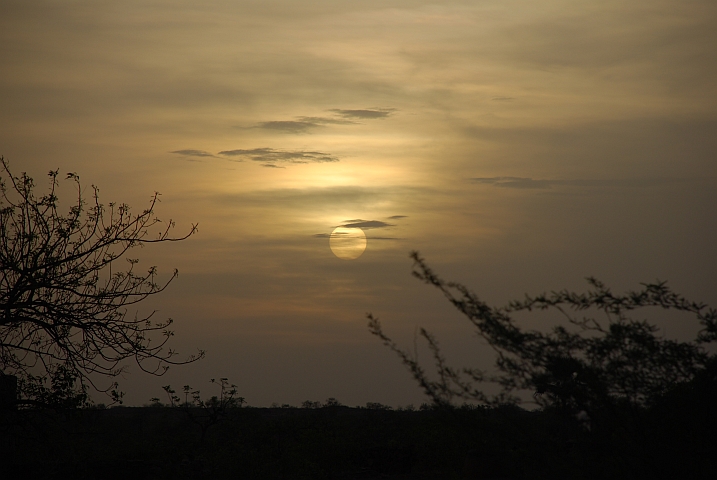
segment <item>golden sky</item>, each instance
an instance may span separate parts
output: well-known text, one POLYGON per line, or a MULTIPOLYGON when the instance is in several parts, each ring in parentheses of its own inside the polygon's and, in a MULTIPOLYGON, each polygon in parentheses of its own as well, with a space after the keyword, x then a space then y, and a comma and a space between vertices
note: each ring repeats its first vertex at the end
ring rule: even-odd
POLYGON ((141 306, 177 320, 175 343, 182 353, 204 347, 209 357, 199 364, 172 369, 167 380, 131 374, 123 382, 130 405, 146 402, 167 383, 205 387, 209 378, 229 377, 250 404, 291 403, 335 397, 350 406, 372 401, 394 404, 420 403, 424 399, 397 360, 367 332, 365 313, 371 311, 383 320, 387 332, 409 347, 418 324, 434 331, 456 363, 484 362, 487 354, 462 320, 439 295, 410 277, 409 251, 417 249, 442 276, 466 283, 490 303, 501 304, 529 293, 586 286, 583 278, 592 274, 620 291, 660 278, 688 297, 717 305, 717 161, 717 3, 711 0, 561 1, 296 1, 3 1, 0 5, 0 151, 16 173, 25 169, 39 181, 50 168, 78 172, 86 185, 98 184, 104 202, 121 201, 141 209, 155 189, 163 194, 158 217, 177 221, 178 234, 198 221, 200 233, 183 243, 150 247, 138 253, 143 265, 180 269, 180 278, 165 293, 141 306), (329 235, 336 226, 361 226, 367 238, 367 250, 356 260, 339 260, 329 248, 329 235))

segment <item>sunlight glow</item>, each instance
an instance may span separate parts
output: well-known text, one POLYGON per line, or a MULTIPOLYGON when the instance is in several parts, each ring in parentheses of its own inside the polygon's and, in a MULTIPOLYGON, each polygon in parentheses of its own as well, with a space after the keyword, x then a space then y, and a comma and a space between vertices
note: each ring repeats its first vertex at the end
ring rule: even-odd
POLYGON ((359 258, 365 250, 367 245, 366 235, 361 228, 352 228, 338 227, 331 233, 330 240, 330 247, 332 251, 338 258, 346 260, 351 260, 359 258))

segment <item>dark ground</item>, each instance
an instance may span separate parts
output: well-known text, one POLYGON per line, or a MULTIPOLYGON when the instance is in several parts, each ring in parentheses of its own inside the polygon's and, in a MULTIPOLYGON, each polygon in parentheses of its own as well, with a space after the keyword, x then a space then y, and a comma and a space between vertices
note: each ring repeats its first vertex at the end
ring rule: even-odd
MULTIPOLYGON (((334 406, 321 408, 234 408, 211 425, 203 410, 162 407, 91 409, 60 412, 26 410, 2 414, 0 478, 161 480, 166 479, 285 479, 388 480, 488 478, 544 479, 647 478, 710 478, 717 453, 710 445, 695 446, 693 442, 675 438, 659 449, 647 444, 644 449, 630 442, 629 432, 611 432, 609 438, 586 429, 571 418, 549 413, 528 412, 514 407, 496 408, 462 408, 446 410, 397 411, 334 406), (664 462, 656 469, 645 465, 664 462)), ((665 444, 658 436, 652 435, 655 445, 665 444)))

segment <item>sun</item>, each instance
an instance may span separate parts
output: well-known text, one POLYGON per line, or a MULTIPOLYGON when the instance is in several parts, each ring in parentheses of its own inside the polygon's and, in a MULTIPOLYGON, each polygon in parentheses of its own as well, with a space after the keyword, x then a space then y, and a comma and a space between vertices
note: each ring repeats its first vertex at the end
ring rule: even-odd
POLYGON ((366 236, 362 229, 358 228, 352 228, 338 227, 330 234, 330 247, 332 251, 338 258, 346 260, 351 260, 359 258, 365 250, 367 245, 367 241, 366 236))

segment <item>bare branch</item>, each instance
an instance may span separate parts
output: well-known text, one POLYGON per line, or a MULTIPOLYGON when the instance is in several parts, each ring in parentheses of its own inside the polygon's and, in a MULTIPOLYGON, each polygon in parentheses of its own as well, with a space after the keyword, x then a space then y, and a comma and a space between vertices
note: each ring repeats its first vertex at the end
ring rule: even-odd
POLYGON ((59 212, 56 192, 59 171, 49 171, 49 193, 36 198, 34 180, 23 173, 19 176, 12 176, 7 160, 0 156, 0 326, 0 371, 20 377, 28 392, 40 395, 38 379, 62 377, 66 383, 71 375, 80 380, 79 390, 84 393, 88 384, 100 392, 109 392, 117 388, 114 382, 108 387, 100 387, 93 382, 94 374, 115 377, 123 371, 122 363, 132 357, 143 371, 159 375, 165 372, 168 365, 192 362, 204 356, 203 350, 182 360, 175 359, 176 353, 165 346, 172 333, 167 328, 173 321, 151 323, 154 312, 142 317, 128 315, 128 308, 150 296, 164 291, 177 276, 176 269, 165 282, 158 282, 156 266, 143 273, 135 272, 136 260, 127 258, 128 250, 146 243, 182 241, 198 231, 195 223, 185 235, 171 236, 174 222, 161 222, 153 211, 159 200, 159 193, 153 193, 148 208, 134 215, 127 205, 110 203, 106 208, 99 200, 99 188, 92 186, 91 200, 84 198, 78 174, 68 173, 65 180, 75 183, 76 197, 66 215, 59 212), (129 260, 125 269, 118 269, 116 261, 123 257, 129 260), (162 334, 160 342, 150 342, 153 334, 162 334))
POLYGON ((476 332, 496 353, 495 372, 492 376, 471 368, 455 369, 448 366, 434 336, 421 328, 421 334, 433 355, 437 380, 431 380, 416 359, 404 351, 384 333, 377 319, 369 313, 369 330, 395 352, 427 395, 437 404, 449 404, 455 399, 473 400, 488 404, 519 401, 515 393, 532 390, 538 404, 585 411, 593 415, 598 411, 608 411, 625 402, 636 407, 649 406, 676 386, 691 382, 717 363, 717 356, 708 352, 702 345, 717 340, 717 311, 701 303, 692 302, 671 291, 664 282, 642 284, 644 289, 617 295, 595 278, 587 278, 590 288, 585 294, 565 290, 514 301, 501 308, 490 307, 462 284, 444 281, 433 272, 417 252, 411 252, 415 277, 436 288, 476 327, 476 332), (658 307, 692 314, 703 327, 693 342, 680 342, 663 338, 656 327, 643 320, 633 320, 627 313, 646 307, 658 307), (556 310, 562 320, 546 333, 524 330, 511 318, 510 313, 534 310, 556 310), (487 383, 497 385, 499 394, 487 395, 480 386, 487 383), (603 314, 605 321, 595 318, 587 312, 603 314))

